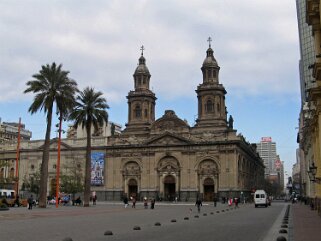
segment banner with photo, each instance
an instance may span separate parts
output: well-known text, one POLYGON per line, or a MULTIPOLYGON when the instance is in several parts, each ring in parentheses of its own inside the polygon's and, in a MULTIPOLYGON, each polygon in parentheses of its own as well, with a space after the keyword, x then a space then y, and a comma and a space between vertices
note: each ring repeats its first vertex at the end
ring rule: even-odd
POLYGON ((104 153, 100 152, 95 152, 91 153, 91 185, 94 186, 99 186, 104 185, 104 171, 105 157, 104 153))

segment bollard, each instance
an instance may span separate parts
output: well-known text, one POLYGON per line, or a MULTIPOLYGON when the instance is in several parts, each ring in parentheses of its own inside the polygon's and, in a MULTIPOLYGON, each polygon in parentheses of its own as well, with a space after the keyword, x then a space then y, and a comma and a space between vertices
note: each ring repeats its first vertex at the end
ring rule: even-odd
POLYGON ((278 232, 281 233, 287 233, 287 230, 283 229, 282 229, 278 232))
POLYGON ((138 226, 134 226, 133 229, 134 230, 140 230, 142 229, 138 226))
POLYGON ((161 226, 161 223, 160 222, 156 222, 155 225, 156 226, 161 226))
POLYGON ((104 232, 104 235, 113 235, 112 231, 108 230, 104 232))
POLYGON ((207 216, 207 213, 204 213, 203 216, 207 216))
POLYGON ((287 241, 287 239, 283 236, 279 236, 276 241, 287 241))
POLYGON ((188 217, 184 217, 184 220, 189 220, 189 218, 188 217))
POLYGON ((215 213, 211 212, 209 213, 212 215, 215 213))
POLYGON ((199 216, 197 215, 194 216, 195 218, 199 218, 199 216))
POLYGON ((62 240, 64 241, 74 241, 69 237, 67 237, 62 240))
POLYGON ((172 219, 171 222, 176 222, 176 219, 172 219))

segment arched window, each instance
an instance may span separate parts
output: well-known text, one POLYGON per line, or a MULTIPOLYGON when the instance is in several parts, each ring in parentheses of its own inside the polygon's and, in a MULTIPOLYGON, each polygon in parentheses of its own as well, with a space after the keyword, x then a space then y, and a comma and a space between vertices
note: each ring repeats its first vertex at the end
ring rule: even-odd
POLYGON ((0 179, 4 178, 4 168, 1 168, 0 173, 0 179))
POLYGON ((144 113, 145 118, 147 118, 148 114, 148 110, 146 109, 145 108, 144 113))
POLYGON ((206 104, 205 105, 205 109, 206 113, 210 113, 214 112, 214 105, 212 101, 213 100, 207 100, 206 104))
POLYGON ((12 178, 14 177, 14 168, 11 168, 9 173, 9 177, 12 178))
POLYGON ((136 105, 134 112, 135 110, 135 117, 137 118, 141 118, 141 116, 142 112, 141 114, 142 111, 139 105, 136 105))

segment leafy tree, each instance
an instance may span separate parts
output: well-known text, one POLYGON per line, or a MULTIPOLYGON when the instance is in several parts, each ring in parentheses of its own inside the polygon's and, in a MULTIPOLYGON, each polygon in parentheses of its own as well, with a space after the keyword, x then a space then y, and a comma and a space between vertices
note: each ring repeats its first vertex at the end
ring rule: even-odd
POLYGON ((32 76, 34 79, 25 83, 28 87, 23 93, 34 93, 35 95, 33 102, 29 108, 28 111, 32 114, 43 110, 46 115, 47 126, 46 128, 45 141, 43 149, 40 186, 39 207, 45 208, 46 206, 47 185, 48 179, 48 166, 49 158, 50 138, 52 122, 52 116, 54 103, 56 103, 58 112, 66 113, 66 108, 70 108, 75 101, 74 96, 77 91, 77 83, 68 77, 69 71, 64 71, 61 64, 57 66, 55 62, 50 65, 43 65, 40 71, 32 76))
POLYGON ((26 175, 23 180, 23 184, 24 188, 28 190, 33 193, 34 193, 38 196, 40 188, 41 175, 39 170, 38 169, 35 173, 31 174, 27 177, 26 175))
POLYGON ((108 122, 108 114, 106 110, 109 108, 106 99, 102 97, 102 92, 95 92, 94 88, 87 87, 82 91, 81 91, 77 97, 75 108, 71 112, 69 116, 70 120, 74 120, 74 127, 76 128, 80 125, 86 129, 87 138, 86 151, 85 177, 84 194, 84 208, 89 206, 90 193, 91 181, 91 129, 93 125, 95 131, 104 124, 108 122))
POLYGON ((83 191, 84 189, 84 183, 83 170, 80 163, 74 160, 71 163, 65 164, 63 168, 64 170, 62 173, 60 182, 61 186, 60 190, 65 193, 72 194, 74 200, 75 198, 75 194, 83 191))

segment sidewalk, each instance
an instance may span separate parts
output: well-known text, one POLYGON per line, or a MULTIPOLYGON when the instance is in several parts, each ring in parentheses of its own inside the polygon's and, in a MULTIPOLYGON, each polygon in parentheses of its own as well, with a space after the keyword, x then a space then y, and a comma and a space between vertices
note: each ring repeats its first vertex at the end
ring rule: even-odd
POLYGON ((291 205, 293 221, 293 241, 320 241, 321 239, 321 218, 317 213, 317 211, 313 210, 310 209, 310 206, 302 204, 297 203, 291 205))

